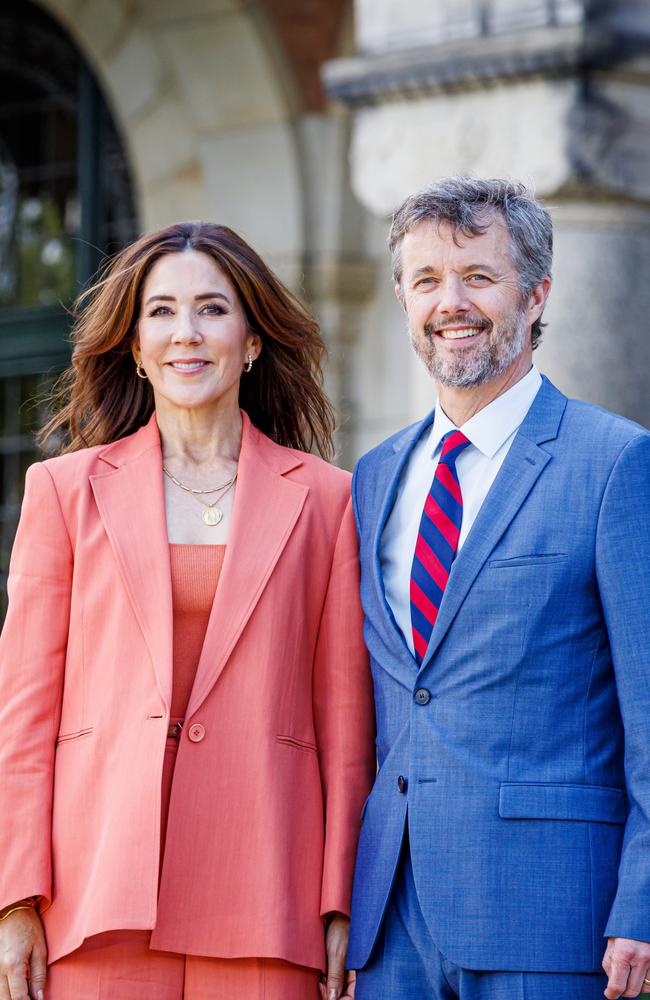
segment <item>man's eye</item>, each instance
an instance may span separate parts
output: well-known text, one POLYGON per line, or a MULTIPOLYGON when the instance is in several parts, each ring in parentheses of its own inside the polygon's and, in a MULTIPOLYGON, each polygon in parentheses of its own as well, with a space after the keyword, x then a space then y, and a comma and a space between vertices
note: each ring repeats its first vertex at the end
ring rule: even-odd
POLYGON ((425 285, 434 283, 434 278, 430 276, 421 278, 416 282, 415 287, 420 287, 421 285, 425 285))
POLYGON ((483 274, 475 273, 468 276, 468 281, 475 283, 482 283, 487 282, 490 280, 488 276, 483 274))

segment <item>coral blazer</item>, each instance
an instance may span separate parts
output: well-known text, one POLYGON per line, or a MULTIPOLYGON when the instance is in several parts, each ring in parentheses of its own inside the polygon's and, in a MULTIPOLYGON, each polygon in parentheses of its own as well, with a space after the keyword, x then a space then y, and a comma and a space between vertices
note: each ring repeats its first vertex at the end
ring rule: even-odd
POLYGON ((90 935, 116 928, 154 928, 152 947, 207 956, 266 956, 322 969, 324 961, 323 913, 348 911, 361 809, 374 777, 374 715, 358 594, 357 550, 348 474, 308 454, 278 446, 253 427, 245 414, 238 484, 227 550, 178 750, 160 887, 161 780, 172 689, 172 603, 160 441, 155 419, 124 439, 31 466, 10 568, 9 610, 0 645, 0 907, 28 895, 42 895, 50 962, 74 950, 90 935))

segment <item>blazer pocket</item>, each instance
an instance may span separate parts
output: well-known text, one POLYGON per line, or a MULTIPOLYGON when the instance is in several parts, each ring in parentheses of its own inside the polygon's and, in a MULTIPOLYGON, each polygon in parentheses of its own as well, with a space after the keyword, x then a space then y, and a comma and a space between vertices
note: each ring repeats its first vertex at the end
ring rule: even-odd
POLYGON ((93 732, 93 727, 83 729, 70 733, 60 734, 55 741, 57 746, 64 743, 70 743, 85 738, 93 732))
POLYGON ((567 820, 624 824, 628 813, 628 803, 625 791, 613 787, 564 783, 544 783, 502 782, 499 791, 499 815, 506 819, 534 819, 567 820))
POLYGON ((276 741, 282 744, 292 747, 301 751, 310 753, 317 754, 318 750, 315 744, 287 735, 276 735, 276 741))
POLYGON ((568 553, 542 553, 540 554, 526 554, 509 558, 495 559, 489 561, 488 566, 495 568, 514 568, 519 566, 538 565, 543 565, 567 561, 568 553))

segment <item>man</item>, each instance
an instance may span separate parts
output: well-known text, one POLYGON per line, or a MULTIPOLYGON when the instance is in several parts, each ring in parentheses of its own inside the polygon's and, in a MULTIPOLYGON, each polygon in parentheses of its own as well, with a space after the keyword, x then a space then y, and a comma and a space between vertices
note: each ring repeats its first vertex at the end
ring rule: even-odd
POLYGON ((382 444, 358 463, 353 487, 362 558, 362 593, 377 702, 379 773, 365 808, 358 856, 348 963, 358 970, 355 1000, 513 1000, 591 1000, 636 995, 650 984, 650 871, 650 433, 627 420, 562 395, 531 363, 551 282, 552 230, 549 214, 521 184, 452 178, 410 197, 394 216, 390 239, 397 296, 406 313, 412 345, 434 380, 438 399, 433 414, 382 444))

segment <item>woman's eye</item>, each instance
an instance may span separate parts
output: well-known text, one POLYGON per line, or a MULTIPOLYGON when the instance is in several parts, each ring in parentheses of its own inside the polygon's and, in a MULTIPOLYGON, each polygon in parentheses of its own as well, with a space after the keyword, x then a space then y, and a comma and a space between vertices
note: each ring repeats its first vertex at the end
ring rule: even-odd
POLYGON ((151 311, 149 315, 153 317, 154 316, 158 316, 170 314, 171 310, 166 306, 161 305, 156 307, 151 311))
POLYGON ((221 315, 225 312, 222 306, 215 303, 207 303, 201 310, 201 312, 210 315, 221 315))

